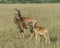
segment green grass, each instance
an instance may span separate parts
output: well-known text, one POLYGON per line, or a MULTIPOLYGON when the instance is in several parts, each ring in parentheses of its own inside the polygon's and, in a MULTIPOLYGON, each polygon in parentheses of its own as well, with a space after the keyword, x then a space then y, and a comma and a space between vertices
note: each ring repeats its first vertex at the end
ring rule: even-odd
POLYGON ((37 43, 37 46, 34 39, 34 37, 31 41, 29 38, 30 37, 29 30, 25 30, 25 39, 20 39, 19 36, 20 38, 19 31, 16 27, 16 26, 13 21, 14 20, 14 16, 16 16, 13 14, 17 12, 13 9, 17 8, 21 10, 22 17, 23 16, 28 17, 32 17, 37 20, 37 25, 45 27, 47 27, 49 31, 50 36, 53 37, 57 35, 58 40, 57 43, 58 44, 52 44, 51 42, 50 46, 45 47, 48 48, 60 48, 60 2, 58 5, 57 3, 55 4, 51 3, 53 4, 47 4, 49 3, 45 4, 0 4, 0 48, 45 48, 44 44, 42 45, 41 43, 37 43))

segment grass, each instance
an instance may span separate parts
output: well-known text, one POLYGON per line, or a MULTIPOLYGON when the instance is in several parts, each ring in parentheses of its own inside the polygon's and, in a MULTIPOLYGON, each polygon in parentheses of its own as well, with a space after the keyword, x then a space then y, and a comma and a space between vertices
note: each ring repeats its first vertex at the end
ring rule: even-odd
POLYGON ((56 3, 52 4, 54 3, 48 4, 49 3, 45 4, 0 4, 0 48, 60 48, 60 3, 56 3), (50 43, 50 46, 45 47, 45 46, 40 43, 38 43, 36 44, 34 39, 31 40, 29 39, 30 35, 29 30, 25 30, 25 37, 27 38, 23 39, 18 38, 20 37, 19 32, 19 31, 16 27, 16 26, 13 21, 14 20, 14 16, 16 16, 13 14, 17 12, 13 9, 17 8, 21 10, 21 11, 22 16, 28 17, 32 17, 37 20, 38 24, 37 25, 45 27, 47 27, 49 31, 50 36, 52 37, 57 36, 58 40, 56 44, 54 44, 50 43))

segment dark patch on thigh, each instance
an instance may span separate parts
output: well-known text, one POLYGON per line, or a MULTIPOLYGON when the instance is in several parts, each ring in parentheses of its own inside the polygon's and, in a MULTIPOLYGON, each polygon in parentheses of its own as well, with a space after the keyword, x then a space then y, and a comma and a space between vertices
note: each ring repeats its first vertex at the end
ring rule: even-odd
POLYGON ((31 33, 33 33, 33 23, 31 22, 29 22, 28 25, 31 33))

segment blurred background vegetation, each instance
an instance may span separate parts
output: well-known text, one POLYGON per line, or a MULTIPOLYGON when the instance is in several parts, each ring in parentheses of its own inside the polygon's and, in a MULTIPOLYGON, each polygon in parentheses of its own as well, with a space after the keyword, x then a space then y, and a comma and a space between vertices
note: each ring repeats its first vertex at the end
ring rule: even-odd
POLYGON ((60 0, 0 0, 0 3, 60 3, 60 0))

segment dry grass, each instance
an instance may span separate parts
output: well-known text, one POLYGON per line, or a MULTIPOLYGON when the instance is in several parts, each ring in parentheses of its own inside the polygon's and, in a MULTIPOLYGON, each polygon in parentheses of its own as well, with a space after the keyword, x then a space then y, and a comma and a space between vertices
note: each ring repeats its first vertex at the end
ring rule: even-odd
POLYGON ((0 4, 0 48, 55 48, 60 48, 60 4, 55 3, 57 4, 50 4, 46 3, 48 4, 0 4), (50 46, 46 46, 46 47, 45 46, 44 44, 38 43, 36 45, 35 39, 34 41, 34 37, 31 41, 29 38, 30 34, 29 35, 29 30, 26 30, 25 33, 25 39, 20 39, 19 31, 16 27, 16 26, 13 21, 14 17, 14 13, 15 13, 17 12, 13 9, 17 8, 21 10, 22 17, 23 16, 27 16, 25 17, 29 16, 27 17, 32 17, 36 19, 38 23, 37 25, 45 27, 47 27, 49 31, 50 36, 53 37, 57 36, 58 39, 57 44, 54 44, 50 43, 50 46))

